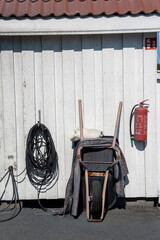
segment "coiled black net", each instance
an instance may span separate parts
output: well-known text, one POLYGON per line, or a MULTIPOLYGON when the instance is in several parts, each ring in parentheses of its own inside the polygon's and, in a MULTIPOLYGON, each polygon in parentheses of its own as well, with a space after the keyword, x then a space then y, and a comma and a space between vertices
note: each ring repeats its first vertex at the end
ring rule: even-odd
POLYGON ((52 188, 54 186, 58 179, 59 174, 58 163, 58 157, 52 137, 49 131, 45 125, 40 123, 36 123, 30 130, 27 138, 26 153, 26 164, 27 174, 29 179, 31 183, 36 189, 38 192, 38 198, 39 200, 39 195, 40 193, 45 192, 52 188))

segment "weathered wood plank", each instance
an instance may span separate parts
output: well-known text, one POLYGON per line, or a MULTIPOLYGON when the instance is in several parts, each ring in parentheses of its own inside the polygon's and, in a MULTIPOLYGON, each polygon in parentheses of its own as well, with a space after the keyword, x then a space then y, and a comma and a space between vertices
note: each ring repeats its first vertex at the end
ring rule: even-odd
POLYGON ((83 96, 84 96, 83 100, 84 108, 83 106, 84 118, 83 116, 84 123, 84 127, 87 128, 95 128, 96 121, 95 120, 95 75, 94 66, 95 68, 94 59, 94 41, 93 36, 82 36, 82 44, 83 72, 83 96))
MULTIPOLYGON (((0 42, 0 157, 1 161, 0 168, 0 179, 4 176, 5 172, 5 162, 4 145, 4 139, 5 135, 4 128, 4 123, 3 102, 4 95, 3 94, 3 90, 2 73, 2 62, 1 58, 2 60, 1 49, 1 39, 0 42)), ((3 188, 4 190, 5 183, 3 180, 0 185, 1 198, 3 199, 5 198, 2 198, 3 188)))
MULTIPOLYGON (((15 37, 13 40, 14 61, 14 68, 15 88, 15 93, 16 97, 15 102, 16 109, 15 107, 16 113, 16 130, 17 152, 17 173, 18 175, 24 170, 26 166, 25 159, 25 148, 24 129, 24 125, 23 106, 23 101, 24 97, 23 92, 22 71, 22 52, 21 54, 22 46, 21 37, 15 37)), ((18 188, 19 196, 20 199, 26 199, 27 195, 25 190, 26 186, 26 181, 23 181, 22 183, 18 184, 18 188)), ((25 176, 25 172, 20 176, 15 178, 20 182, 22 181, 25 176)))
POLYGON ((74 37, 68 36, 63 36, 62 39, 62 46, 63 66, 63 85, 64 105, 64 110, 63 108, 64 114, 64 140, 65 146, 64 144, 65 150, 65 156, 66 162, 65 160, 66 182, 68 179, 71 171, 72 155, 72 144, 70 140, 70 137, 73 131, 73 129, 75 125, 75 72, 74 51, 74 37))
POLYGON ((113 36, 111 35, 107 36, 105 34, 102 38, 103 64, 103 86, 104 106, 104 131, 105 135, 112 136, 113 136, 114 132, 115 116, 116 109, 115 111, 115 87, 116 89, 115 82, 115 68, 114 43, 113 36))
POLYGON ((66 174, 65 167, 66 163, 65 152, 64 130, 64 96, 63 91, 64 93, 63 80, 63 66, 62 47, 62 40, 60 36, 58 36, 54 38, 54 54, 55 74, 55 86, 56 116, 56 127, 57 135, 56 133, 57 143, 57 149, 58 157, 59 171, 58 190, 58 198, 64 198, 65 191, 64 190, 66 183, 66 174))
POLYGON ((82 50, 82 38, 81 36, 77 36, 75 37, 74 38, 74 52, 75 70, 75 109, 76 107, 75 117, 76 119, 74 128, 80 127, 79 126, 79 117, 78 100, 81 99, 82 101, 82 106, 84 102, 83 99, 83 67, 82 50))
MULTIPOLYGON (((149 108, 148 117, 148 134, 147 145, 145 151, 145 170, 146 174, 145 178, 146 186, 146 197, 156 197, 158 192, 157 178, 158 174, 158 170, 157 165, 158 167, 157 148, 158 146, 156 142, 156 136, 157 132, 156 123, 156 73, 157 59, 157 55, 156 50, 144 50, 144 99, 149 99, 149 104, 150 104, 149 108)), ((151 34, 144 34, 144 42, 146 37, 156 37, 156 36, 155 32, 151 34)))
MULTIPOLYGON (((24 130, 24 134, 25 144, 27 139, 27 138, 29 131, 34 124, 36 123, 35 106, 35 69, 34 65, 35 61, 34 56, 34 45, 33 37, 29 36, 31 37, 22 37, 22 74, 23 94, 23 104, 24 130)), ((26 187, 25 189, 27 198, 30 199, 36 199, 37 197, 37 192, 33 186, 32 186, 29 181, 27 177, 26 180, 26 187)))
POLYGON ((129 34, 123 36, 123 58, 124 80, 124 127, 125 125, 124 132, 124 138, 125 136, 124 142, 125 146, 124 150, 128 165, 129 171, 129 184, 126 189, 126 195, 131 198, 134 192, 135 197, 145 196, 145 183, 144 178, 145 180, 144 165, 144 150, 143 152, 144 144, 142 143, 135 143, 133 147, 131 147, 130 137, 129 132, 129 118, 132 107, 140 101, 143 100, 143 62, 142 39, 142 34, 129 34))
POLYGON ((104 121, 103 111, 104 113, 103 104, 103 67, 102 48, 102 37, 101 35, 98 35, 94 36, 94 59, 95 83, 95 128, 101 130, 105 129, 104 128, 104 124, 103 119, 104 121))
POLYGON ((117 137, 119 141, 120 146, 123 152, 124 150, 124 113, 123 115, 124 107, 124 103, 123 80, 123 35, 119 34, 119 35, 114 36, 114 55, 115 61, 114 59, 115 65, 115 79, 114 77, 115 85, 114 94, 115 98, 114 103, 114 110, 115 108, 114 115, 114 124, 117 117, 117 115, 119 104, 122 100, 122 109, 121 114, 119 127, 117 137))
POLYGON ((42 121, 40 122, 44 123, 44 91, 43 74, 43 66, 42 49, 42 38, 40 37, 34 37, 33 39, 34 57, 34 67, 35 71, 34 75, 35 79, 35 109, 36 119, 36 123, 40 120, 42 121), (40 112, 40 119, 39 120, 39 110, 40 112))
MULTIPOLYGON (((54 53, 55 49, 54 42, 54 38, 52 37, 42 37, 42 55, 43 63, 42 67, 43 71, 43 95, 44 115, 45 123, 51 133, 55 146, 56 148, 57 144, 57 136, 56 115, 56 111, 55 82, 55 66, 54 53)), ((57 189, 58 185, 56 184, 52 190, 46 192, 45 197, 50 198, 56 198, 58 197, 57 193, 57 189)))
MULTIPOLYGON (((1 78, 2 76, 3 106, 3 111, 4 123, 3 121, 4 127, 4 153, 5 171, 7 171, 9 166, 15 166, 17 157, 17 152, 16 133, 16 129, 15 108, 15 95, 14 74, 14 70, 13 51, 12 38, 10 37, 6 37, 1 39, 1 67, 2 71, 1 78)), ((12 185, 10 181, 6 190, 6 198, 9 199, 12 197, 12 185)))

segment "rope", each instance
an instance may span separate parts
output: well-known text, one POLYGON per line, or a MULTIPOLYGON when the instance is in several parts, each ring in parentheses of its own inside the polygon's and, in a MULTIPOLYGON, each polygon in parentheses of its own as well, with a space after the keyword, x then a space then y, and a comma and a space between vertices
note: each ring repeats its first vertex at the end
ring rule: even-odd
MULTIPOLYGON (((14 167, 10 166, 7 172, 1 180, 1 181, 8 175, 7 183, 6 184, 5 188, 7 187, 10 177, 11 177, 12 182, 12 186, 13 190, 12 199, 6 208, 5 208, 0 211, 2 213, 3 211, 3 213, 7 211, 7 212, 10 211, 14 210, 13 214, 9 217, 5 219, 0 220, 0 224, 1 222, 5 222, 13 219, 14 218, 20 213, 21 209, 21 205, 19 201, 18 202, 19 198, 17 188, 13 172, 13 168, 14 167), (10 210, 9 208, 13 202, 14 204, 14 205, 10 210), (17 204, 20 207, 18 208, 17 209, 17 204)), ((1 194, 4 195, 4 194, 5 193, 1 194)))
POLYGON ((39 197, 40 193, 43 193, 47 191, 53 187, 56 183, 58 179, 59 175, 58 161, 58 157, 51 134, 50 133, 46 126, 40 123, 37 123, 30 129, 27 140, 26 151, 26 168, 28 177, 30 181, 30 182, 38 192, 38 200, 39 204, 44 211, 48 210, 42 206, 40 202, 39 197))
POLYGON ((15 179, 15 181, 15 182, 19 184, 23 182, 26 178, 27 173, 26 170, 26 166, 23 171, 20 173, 16 175, 14 173, 14 177, 16 178, 20 177, 24 172, 24 175, 22 179, 20 180, 15 179))
POLYGON ((8 170, 0 180, 1 183, 5 177, 6 177, 9 172, 9 168, 8 170))

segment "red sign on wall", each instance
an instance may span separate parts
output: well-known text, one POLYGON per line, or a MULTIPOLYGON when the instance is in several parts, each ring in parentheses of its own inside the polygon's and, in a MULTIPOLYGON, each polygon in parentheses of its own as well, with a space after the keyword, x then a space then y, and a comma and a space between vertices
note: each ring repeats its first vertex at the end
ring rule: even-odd
POLYGON ((153 50, 157 49, 157 38, 146 38, 145 41, 145 49, 148 50, 153 50))

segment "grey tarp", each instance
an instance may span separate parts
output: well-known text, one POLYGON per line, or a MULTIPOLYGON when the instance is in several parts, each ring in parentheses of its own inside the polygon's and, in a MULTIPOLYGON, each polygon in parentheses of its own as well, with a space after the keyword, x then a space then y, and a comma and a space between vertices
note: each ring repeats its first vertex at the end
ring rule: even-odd
MULTIPOLYGON (((81 172, 80 163, 77 157, 77 150, 82 147, 107 147, 111 146, 112 142, 112 138, 103 137, 105 138, 89 139, 84 139, 80 141, 77 145, 74 150, 73 156, 73 160, 72 164, 71 173, 67 184, 66 191, 65 195, 64 208, 56 211, 55 210, 53 214, 58 214, 60 215, 70 213, 72 216, 77 217, 79 200, 80 190, 81 172)), ((118 144, 116 142, 115 147, 115 151, 120 150, 120 156, 119 165, 114 165, 114 170, 115 178, 118 180, 116 184, 116 192, 118 196, 124 197, 124 188, 126 184, 125 181, 125 177, 128 173, 128 170, 125 158, 118 144)))

